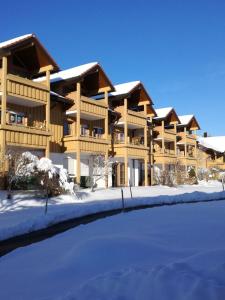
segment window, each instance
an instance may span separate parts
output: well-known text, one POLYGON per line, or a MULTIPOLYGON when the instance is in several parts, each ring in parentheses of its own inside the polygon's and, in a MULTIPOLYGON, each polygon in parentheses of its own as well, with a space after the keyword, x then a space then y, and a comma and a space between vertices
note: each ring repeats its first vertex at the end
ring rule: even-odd
POLYGON ((9 112, 8 122, 9 124, 13 124, 24 125, 24 115, 20 113, 9 112))
POLYGON ((67 121, 64 121, 63 125, 63 129, 64 135, 70 135, 70 130, 69 125, 67 121))
POLYGON ((98 138, 102 138, 101 137, 103 133, 103 128, 98 127, 94 127, 93 130, 93 136, 98 138))

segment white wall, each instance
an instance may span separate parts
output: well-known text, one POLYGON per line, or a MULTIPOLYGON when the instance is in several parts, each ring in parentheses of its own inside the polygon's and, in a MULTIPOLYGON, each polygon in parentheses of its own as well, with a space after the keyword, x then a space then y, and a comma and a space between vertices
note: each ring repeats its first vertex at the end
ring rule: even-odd
MULTIPOLYGON (((50 153, 50 158, 53 162, 55 165, 63 167, 68 170, 69 175, 72 176, 76 177, 76 154, 74 153, 64 154, 66 153, 50 153)), ((81 155, 81 176, 92 176, 93 172, 93 159, 91 155, 81 155)), ((105 187, 105 180, 106 179, 102 178, 97 182, 98 187, 105 187)), ((109 185, 111 184, 112 186, 112 179, 110 175, 109 178, 109 185)))
POLYGON ((140 170, 139 172, 140 164, 138 160, 135 160, 134 167, 135 179, 134 186, 138 186, 139 182, 140 170))

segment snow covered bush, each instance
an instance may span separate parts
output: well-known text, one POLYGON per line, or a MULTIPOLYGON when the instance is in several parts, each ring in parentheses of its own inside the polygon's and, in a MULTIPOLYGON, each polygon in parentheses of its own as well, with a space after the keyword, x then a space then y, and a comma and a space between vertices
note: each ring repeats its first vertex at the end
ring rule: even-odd
MULTIPOLYGON (((21 154, 19 153, 9 153, 7 157, 8 159, 8 189, 10 194, 13 185, 22 180, 26 181, 25 180, 31 177, 36 177, 38 185, 42 188, 45 193, 47 199, 52 196, 54 195, 58 195, 64 192, 68 192, 74 194, 74 182, 68 182, 68 175, 66 169, 56 167, 51 160, 45 157, 39 158, 29 152, 25 152, 21 154)), ((47 210, 48 199, 46 202, 46 212, 47 210)))

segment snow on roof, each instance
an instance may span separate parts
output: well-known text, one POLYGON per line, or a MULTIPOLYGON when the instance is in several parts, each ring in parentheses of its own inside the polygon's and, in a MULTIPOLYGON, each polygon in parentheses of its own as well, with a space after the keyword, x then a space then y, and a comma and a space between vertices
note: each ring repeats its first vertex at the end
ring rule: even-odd
POLYGON ((155 109, 155 111, 157 115, 158 116, 153 118, 156 119, 166 118, 168 115, 173 109, 173 107, 167 107, 165 108, 155 109))
POLYGON ((120 84, 114 86, 115 90, 115 92, 110 93, 110 95, 115 96, 120 95, 127 94, 132 91, 135 87, 141 83, 140 81, 134 81, 132 82, 131 82, 120 84))
POLYGON ((182 116, 178 116, 179 119, 181 123, 181 125, 188 125, 191 120, 194 116, 195 115, 184 115, 182 116))
MULTIPOLYGON (((55 73, 51 75, 50 74, 50 79, 51 83, 58 82, 58 81, 70 79, 78 77, 84 74, 94 67, 98 65, 98 62, 91 62, 93 63, 89 63, 71 68, 55 73)), ((35 79, 34 81, 38 81, 36 82, 42 81, 46 78, 44 77, 46 76, 35 79)))
POLYGON ((0 44, 0 48, 6 48, 12 45, 22 41, 35 35, 31 34, 27 34, 22 36, 21 36, 5 41, 1 42, 0 44))
POLYGON ((223 153, 225 152, 225 136, 217 136, 213 137, 198 137, 198 141, 200 145, 206 148, 211 149, 218 152, 223 153))

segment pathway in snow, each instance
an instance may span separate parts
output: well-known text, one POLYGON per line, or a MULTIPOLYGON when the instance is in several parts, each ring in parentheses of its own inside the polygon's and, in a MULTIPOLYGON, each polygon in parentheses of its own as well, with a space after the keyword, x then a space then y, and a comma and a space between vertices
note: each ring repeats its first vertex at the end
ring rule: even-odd
MULTIPOLYGON (((66 195, 51 199, 47 215, 44 214, 45 201, 38 198, 30 194, 16 194, 12 201, 6 200, 6 193, 2 192, 0 195, 0 241, 6 239, 16 236, 43 229, 66 220, 77 218, 101 212, 121 209, 122 205, 121 200, 121 193, 120 189, 108 189, 106 190, 99 190, 93 193, 87 190, 82 191, 82 199, 79 200, 72 196, 66 195)), ((124 189, 125 204, 127 208, 134 207, 159 204, 184 203, 195 201, 203 201, 210 200, 225 199, 225 192, 222 192, 222 185, 218 182, 209 182, 198 185, 190 186, 182 186, 171 188, 163 186, 145 187, 138 187, 132 188, 133 196, 131 200, 129 188, 124 189)))
POLYGON ((157 209, 146 209, 118 215, 76 228, 39 243, 23 248, 18 249, 0 259, 0 299, 15 300, 13 299, 34 300, 87 300, 91 299, 106 300, 122 299, 127 300, 151 299, 162 300, 198 299, 211 300, 224 300, 225 290, 225 241, 224 237, 225 225, 225 201, 161 207, 157 209))

